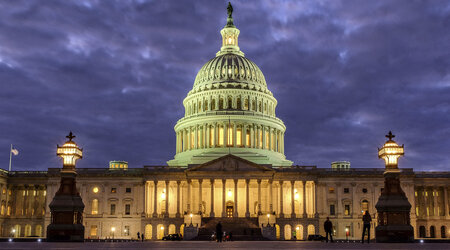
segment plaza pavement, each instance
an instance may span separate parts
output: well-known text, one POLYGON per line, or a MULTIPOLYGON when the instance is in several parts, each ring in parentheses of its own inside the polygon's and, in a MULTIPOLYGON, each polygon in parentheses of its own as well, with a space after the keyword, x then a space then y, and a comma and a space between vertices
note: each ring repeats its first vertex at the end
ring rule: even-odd
POLYGON ((39 242, 0 242, 0 249, 82 249, 86 250, 90 249, 94 249, 98 250, 103 249, 181 249, 185 250, 192 249, 256 249, 387 249, 394 250, 419 249, 450 250, 450 243, 372 243, 368 244, 354 243, 337 243, 281 241, 239 241, 219 243, 214 242, 196 241, 167 242, 165 241, 150 241, 148 242, 96 242, 74 243, 61 243, 39 242))

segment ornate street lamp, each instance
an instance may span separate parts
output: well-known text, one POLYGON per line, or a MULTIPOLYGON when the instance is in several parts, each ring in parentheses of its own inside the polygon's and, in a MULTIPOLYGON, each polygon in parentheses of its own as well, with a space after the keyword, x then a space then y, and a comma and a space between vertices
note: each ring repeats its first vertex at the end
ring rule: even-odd
POLYGON ((71 131, 68 136, 65 137, 69 139, 61 146, 57 145, 57 155, 63 159, 63 167, 60 172, 61 179, 61 183, 59 188, 49 205, 51 214, 51 223, 47 228, 47 241, 84 241, 83 211, 84 207, 81 197, 76 187, 76 178, 77 174, 75 170, 76 161, 82 158, 82 150, 73 140, 75 137, 71 131))
POLYGON ((378 225, 375 230, 376 240, 378 242, 412 242, 414 239, 414 235, 413 228, 410 224, 410 212, 411 206, 400 184, 400 171, 398 168, 398 158, 404 155, 404 145, 400 146, 392 139, 395 137, 390 130, 387 136, 388 139, 381 149, 378 149, 378 157, 385 160, 384 187, 376 205, 377 213, 377 219, 378 225))

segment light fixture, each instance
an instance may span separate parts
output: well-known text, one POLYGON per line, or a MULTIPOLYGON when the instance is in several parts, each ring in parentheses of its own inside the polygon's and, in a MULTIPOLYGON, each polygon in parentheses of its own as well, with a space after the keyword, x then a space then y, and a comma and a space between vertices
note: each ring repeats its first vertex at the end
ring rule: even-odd
POLYGON ((230 189, 228 192, 228 197, 232 197, 232 191, 230 189))
POLYGON ((299 200, 299 194, 297 193, 295 193, 294 198, 295 200, 299 200))
POLYGON ((82 149, 80 149, 76 143, 71 140, 76 137, 74 136, 71 131, 68 136, 66 136, 69 140, 65 142, 62 146, 57 145, 57 156, 63 158, 63 170, 72 170, 73 172, 73 169, 77 160, 82 158, 82 149))
POLYGON ((346 228, 345 231, 348 232, 348 228, 346 228))
POLYGON ((297 225, 296 230, 299 230, 299 227, 297 225))
POLYGON ((99 190, 98 187, 94 187, 93 189, 93 193, 98 193, 99 190))
POLYGON ((115 232, 116 227, 115 229, 115 227, 111 227, 111 231, 114 232, 115 232))
POLYGON ((404 146, 399 146, 392 138, 396 137, 395 136, 395 135, 394 136, 390 130, 387 136, 388 140, 383 146, 383 147, 378 149, 378 154, 379 158, 381 158, 385 160, 386 171, 387 170, 399 171, 398 168, 398 159, 399 157, 404 155, 404 146))
POLYGON ((164 226, 161 226, 160 229, 163 230, 164 230, 164 226))
POLYGON ((161 195, 161 199, 163 199, 163 201, 166 197, 166 195, 164 191, 161 195))

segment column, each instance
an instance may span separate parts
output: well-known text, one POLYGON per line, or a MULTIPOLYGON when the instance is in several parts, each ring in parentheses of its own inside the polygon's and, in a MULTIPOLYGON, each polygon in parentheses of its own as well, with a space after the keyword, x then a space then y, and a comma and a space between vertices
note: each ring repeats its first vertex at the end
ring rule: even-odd
MULTIPOLYGON (((434 186, 432 187, 433 201, 433 216, 438 216, 437 212, 438 210, 438 206, 436 193, 438 192, 437 188, 434 186)), ((437 226, 436 229, 438 229, 437 226)), ((435 234, 437 235, 436 232, 435 234)), ((439 229, 440 231, 440 228, 439 229)))
POLYGON ((214 179, 210 179, 211 187, 210 194, 211 192, 211 208, 210 217, 215 217, 214 210, 214 179))
POLYGON ((214 123, 214 134, 213 147, 215 147, 218 143, 218 130, 217 132, 218 128, 217 123, 214 123))
POLYGON ((223 185, 222 192, 222 217, 226 217, 226 209, 225 205, 226 193, 226 179, 222 179, 222 187, 223 185))
POLYGON ((169 217, 169 185, 170 181, 166 180, 165 182, 166 186, 166 193, 165 208, 166 208, 165 217, 169 217))
POLYGON ((296 217, 295 210, 295 196, 294 191, 295 181, 291 181, 291 218, 295 218, 296 217))
MULTIPOLYGON (((157 217, 157 182, 156 180, 152 181, 154 182, 154 192, 153 199, 154 197, 153 212, 153 217, 157 217)), ((107 203, 105 202, 104 202, 105 204, 107 203)))
POLYGON ((315 215, 314 213, 315 218, 319 218, 318 208, 317 203, 318 205, 317 197, 318 199, 318 188, 319 186, 318 181, 315 181, 314 184, 314 196, 313 194, 314 200, 314 211, 315 215))
POLYGON ((188 134, 188 150, 191 150, 192 148, 192 143, 191 145, 192 137, 191 139, 192 135, 192 129, 193 128, 189 127, 188 134))
POLYGON ((234 213, 233 217, 238 217, 238 180, 236 179, 234 179, 234 213))
POLYGON ((303 218, 307 218, 306 203, 306 181, 302 181, 303 189, 303 199, 302 197, 303 203, 303 218))
POLYGON ((273 211, 273 180, 269 180, 269 188, 268 186, 269 190, 269 210, 272 215, 273 211))
POLYGON ((228 143, 228 128, 227 124, 229 123, 225 122, 223 124, 224 129, 224 133, 223 134, 224 140, 223 147, 227 147, 228 143))
POLYGON ((177 218, 181 217, 180 208, 181 201, 180 196, 180 187, 181 181, 177 181, 177 208, 176 217, 179 217, 177 218))
POLYGON ((208 124, 206 124, 206 135, 205 137, 206 139, 204 147, 206 148, 210 148, 210 125, 208 124))
POLYGON ((272 142, 273 144, 272 137, 272 128, 269 127, 268 129, 269 139, 269 150, 272 150, 273 148, 272 142))
POLYGON ((199 199, 199 214, 202 214, 202 184, 203 180, 201 179, 198 180, 199 184, 199 191, 198 195, 199 199))
MULTIPOLYGON (((233 135, 232 133, 233 141, 233 147, 237 147, 237 132, 236 127, 237 127, 235 122, 233 122, 233 135)), ((242 128, 241 130, 241 137, 242 135, 242 128)), ((242 139, 241 142, 242 144, 242 139)))
POLYGON ((246 186, 246 210, 245 217, 248 217, 246 218, 250 217, 249 208, 249 184, 250 180, 248 179, 245 180, 246 186))
POLYGON ((258 188, 258 215, 262 214, 261 213, 261 179, 259 179, 257 180, 258 188))
MULTIPOLYGON (((144 213, 147 218, 149 214, 149 198, 148 196, 150 195, 149 190, 149 183, 148 183, 144 181, 144 185, 145 189, 144 194, 144 213)), ((1 199, 1 194, 0 196, 0 201, 1 199)))
MULTIPOLYGON (((283 181, 279 181, 280 189, 280 218, 283 218, 284 216, 284 201, 283 196, 284 198, 283 185, 283 181)), ((284 231, 283 229, 282 231, 284 231)))
POLYGON ((444 216, 448 217, 449 215, 449 211, 448 196, 448 187, 446 186, 444 186, 444 216))
POLYGON ((194 149, 197 149, 198 147, 198 140, 199 142, 198 133, 198 125, 195 126, 194 135, 194 149))
POLYGON ((249 146, 251 145, 247 145, 247 131, 248 127, 247 124, 243 124, 242 127, 242 140, 241 138, 242 146, 243 144, 245 148, 251 147, 249 146))
MULTIPOLYGON (((352 208, 351 215, 352 213, 352 218, 357 218, 358 214, 358 209, 359 211, 358 205, 357 207, 358 203, 356 197, 356 183, 351 183, 352 189, 352 208)), ((414 209, 415 211, 415 208, 414 209)))
POLYGON ((251 137, 250 142, 251 148, 256 148, 255 143, 255 131, 254 126, 256 125, 252 124, 254 125, 250 125, 250 139, 251 137))
POLYGON ((261 129, 262 137, 262 149, 267 149, 266 146, 266 138, 265 134, 266 130, 265 132, 266 129, 263 125, 261 129))
POLYGON ((187 181, 188 188, 187 201, 187 212, 190 213, 191 213, 191 185, 192 181, 193 180, 189 179, 187 181))

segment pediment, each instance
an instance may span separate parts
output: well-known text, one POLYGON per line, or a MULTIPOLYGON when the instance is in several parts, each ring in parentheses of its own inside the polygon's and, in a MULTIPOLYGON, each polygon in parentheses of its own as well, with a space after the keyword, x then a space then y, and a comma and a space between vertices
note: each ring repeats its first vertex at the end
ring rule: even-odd
POLYGON ((260 171, 258 172, 265 171, 275 171, 269 167, 263 166, 233 155, 229 154, 211 161, 188 169, 187 171, 208 171, 215 172, 213 171, 235 172, 239 172, 260 171))

